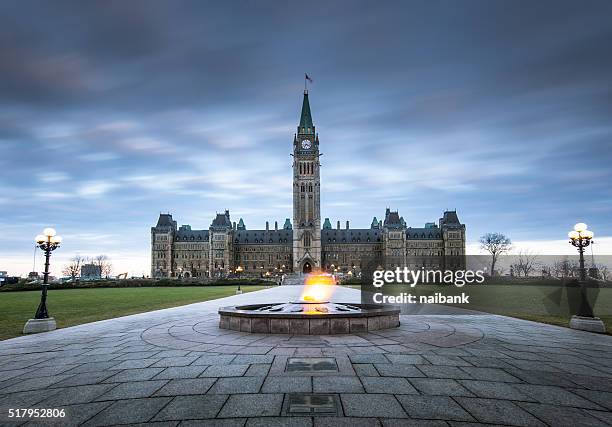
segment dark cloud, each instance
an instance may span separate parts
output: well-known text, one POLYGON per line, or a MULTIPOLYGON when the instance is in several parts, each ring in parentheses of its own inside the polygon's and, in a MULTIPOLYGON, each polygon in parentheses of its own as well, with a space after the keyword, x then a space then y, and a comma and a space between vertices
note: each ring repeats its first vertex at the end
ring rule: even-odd
POLYGON ((516 238, 553 239, 577 218, 569 200, 581 197, 589 207, 587 220, 599 234, 610 235, 611 191, 605 184, 610 181, 612 93, 611 28, 612 2, 533 2, 475 1, 295 2, 38 1, 4 2, 0 9, 0 204, 6 213, 3 222, 11 224, 54 223, 74 229, 119 230, 125 247, 144 251, 148 242, 130 243, 136 228, 144 233, 158 211, 171 209, 182 221, 205 227, 216 210, 230 208, 253 226, 290 215, 290 144, 299 112, 303 72, 313 75, 311 103, 323 150, 323 215, 365 226, 388 205, 400 209, 410 225, 435 220, 442 209, 458 207, 474 241, 483 231, 504 230, 516 238))

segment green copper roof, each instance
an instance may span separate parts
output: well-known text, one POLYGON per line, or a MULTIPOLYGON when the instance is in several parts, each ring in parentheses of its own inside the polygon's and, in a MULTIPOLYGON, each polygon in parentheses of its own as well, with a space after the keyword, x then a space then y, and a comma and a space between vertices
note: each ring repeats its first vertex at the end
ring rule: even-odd
POLYGON ((237 230, 246 230, 246 228, 244 222, 242 218, 241 217, 237 226, 237 230))
POLYGON ((314 134, 314 127, 312 119, 310 107, 308 97, 308 92, 304 91, 303 105, 302 106, 300 122, 299 126, 298 133, 304 134, 305 133, 310 134, 314 134))
POLYGON ((329 218, 325 218, 323 226, 323 229, 332 229, 332 227, 329 218))

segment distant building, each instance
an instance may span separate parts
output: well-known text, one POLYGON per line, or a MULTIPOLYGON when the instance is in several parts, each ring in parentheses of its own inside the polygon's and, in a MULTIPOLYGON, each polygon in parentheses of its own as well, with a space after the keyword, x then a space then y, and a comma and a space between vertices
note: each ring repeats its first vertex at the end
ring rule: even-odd
POLYGON ((95 280, 101 278, 101 266, 93 264, 89 264, 83 264, 81 267, 81 271, 80 278, 83 280, 95 280))
POLYGON ((322 224, 320 210, 320 185, 319 139, 313 124, 307 91, 305 90, 299 126, 293 140, 293 172, 292 176, 293 198, 293 224, 288 217, 280 229, 276 220, 272 229, 267 221, 265 230, 248 230, 242 218, 237 223, 231 221, 229 210, 217 214, 208 229, 192 230, 190 225, 178 226, 170 214, 160 214, 156 226, 151 228, 151 277, 208 277, 225 276, 238 270, 247 274, 282 274, 286 272, 308 272, 315 270, 357 274, 373 259, 381 260, 381 267, 390 268, 400 267, 457 268, 465 263, 466 226, 460 222, 456 211, 445 211, 438 222, 428 222, 422 227, 409 227, 397 211, 386 209, 383 219, 374 218, 369 228, 351 229, 347 220, 345 228, 341 228, 339 220, 335 229, 327 217, 322 224))
POLYGON ((7 275, 9 274, 5 271, 0 271, 0 286, 2 286, 6 284, 14 284, 18 283, 19 279, 19 277, 12 277, 7 275))

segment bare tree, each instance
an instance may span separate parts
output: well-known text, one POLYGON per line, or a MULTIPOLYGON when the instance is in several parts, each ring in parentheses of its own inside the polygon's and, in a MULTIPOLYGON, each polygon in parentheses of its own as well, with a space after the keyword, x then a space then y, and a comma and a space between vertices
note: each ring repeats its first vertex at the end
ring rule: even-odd
POLYGON ((86 261, 85 258, 79 255, 75 255, 70 261, 64 268, 61 272, 66 276, 70 276, 73 282, 79 275, 80 277, 81 267, 86 261))
POLYGON ((91 260, 92 263, 100 268, 100 273, 101 277, 109 278, 112 273, 112 264, 109 258, 105 255, 99 255, 91 260))
POLYGON ((563 259, 554 263, 552 267, 552 271, 554 275, 558 278, 564 278, 573 277, 578 269, 579 271, 579 266, 577 261, 566 258, 563 259))
POLYGON ((512 264, 512 267, 518 276, 528 277, 535 269, 537 265, 537 257, 538 256, 527 250, 521 250, 516 257, 516 262, 512 264))
POLYGON ((597 266, 597 267, 599 275, 603 281, 607 281, 610 277, 610 271, 608 267, 604 264, 601 264, 597 266))
POLYGON ((507 252, 511 249, 511 241, 508 237, 501 233, 486 233, 485 235, 481 236, 480 240, 481 248, 485 250, 490 253, 492 258, 491 265, 491 276, 495 275, 495 266, 498 259, 501 254, 507 252))

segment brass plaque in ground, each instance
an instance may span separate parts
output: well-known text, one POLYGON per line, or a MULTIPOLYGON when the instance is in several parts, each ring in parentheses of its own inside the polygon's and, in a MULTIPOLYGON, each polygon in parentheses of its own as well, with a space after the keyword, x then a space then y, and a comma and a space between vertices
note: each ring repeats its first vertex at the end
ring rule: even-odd
POLYGON ((337 414, 336 400, 334 395, 316 394, 307 394, 304 393, 300 394, 290 394, 287 411, 290 414, 337 414))
POLYGON ((286 368, 286 372, 338 372, 338 367, 335 358, 327 357, 289 357, 287 363, 286 368))

